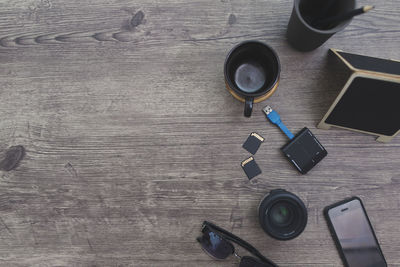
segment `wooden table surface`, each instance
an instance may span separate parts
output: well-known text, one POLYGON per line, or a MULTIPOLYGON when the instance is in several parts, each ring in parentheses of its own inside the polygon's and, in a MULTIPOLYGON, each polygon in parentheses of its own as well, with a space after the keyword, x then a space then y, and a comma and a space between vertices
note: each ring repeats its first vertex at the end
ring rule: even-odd
MULTIPOLYGON (((26 155, 14 170, 2 170, 0 177, 0 266, 238 266, 235 257, 219 262, 212 260, 200 248, 196 241, 203 220, 210 220, 248 241, 281 266, 342 266, 322 213, 324 206, 357 194, 363 200, 389 265, 400 266, 400 180, 399 137, 386 144, 375 142, 374 137, 339 129, 321 130, 315 127, 340 90, 344 71, 341 65, 330 64, 327 50, 331 48, 385 58, 400 58, 400 6, 398 0, 377 1, 375 10, 358 18, 316 51, 301 53, 291 48, 286 41, 285 32, 292 7, 292 0, 236 0, 164 0, 95 0, 86 1, 36 0, 0 0, 0 138, 1 160, 9 161, 13 153, 6 153, 11 146, 23 145, 26 155), (277 92, 266 102, 255 105, 254 115, 249 119, 243 117, 243 105, 232 97, 224 87, 223 64, 226 54, 235 44, 248 39, 264 41, 276 49, 282 64, 281 82, 277 92), (304 200, 309 212, 309 222, 304 233, 292 241, 276 241, 265 234, 258 224, 257 205, 266 193, 275 188, 284 188, 297 194, 304 200), (267 103, 277 109, 288 126, 295 132, 308 125, 330 153, 309 175, 299 175, 282 155, 280 148, 287 141, 277 128, 268 123, 260 109, 267 103), (241 146, 251 131, 259 132, 267 139, 255 157, 264 173, 250 182, 244 175, 239 163, 249 155, 241 146)), ((361 0, 359 6, 372 2, 361 0)))

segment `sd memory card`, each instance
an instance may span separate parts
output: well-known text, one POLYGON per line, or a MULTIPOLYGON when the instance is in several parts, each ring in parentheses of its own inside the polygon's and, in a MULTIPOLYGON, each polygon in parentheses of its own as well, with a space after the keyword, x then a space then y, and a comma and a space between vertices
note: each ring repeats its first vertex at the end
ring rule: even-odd
POLYGON ((253 157, 249 157, 248 159, 244 160, 241 164, 241 165, 249 180, 250 180, 260 174, 261 174, 261 170, 253 157))
POLYGON ((262 142, 263 143, 265 139, 260 135, 254 132, 250 134, 245 143, 243 144, 243 148, 247 150, 250 153, 254 155, 258 150, 262 142))

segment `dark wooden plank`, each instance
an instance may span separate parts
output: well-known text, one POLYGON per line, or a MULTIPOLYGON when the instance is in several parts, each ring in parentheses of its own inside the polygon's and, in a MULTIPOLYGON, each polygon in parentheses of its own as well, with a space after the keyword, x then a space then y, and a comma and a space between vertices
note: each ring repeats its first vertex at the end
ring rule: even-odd
POLYGON ((396 232, 400 208, 399 137, 388 144, 376 143, 373 137, 336 129, 325 131, 314 128, 341 88, 344 70, 327 57, 327 49, 332 47, 351 52, 387 58, 399 58, 399 6, 395 0, 379 3, 374 11, 355 19, 346 30, 336 35, 322 47, 310 53, 296 52, 286 42, 284 34, 291 11, 291 1, 185 1, 181 0, 155 1, 26 1, 0 2, 0 116, 0 148, 3 155, 11 145, 23 145, 27 153, 15 170, 0 172, 0 257, 3 266, 237 266, 234 258, 223 262, 215 262, 202 252, 195 240, 203 220, 211 220, 246 239, 281 266, 340 266, 341 263, 322 216, 322 207, 355 194, 363 199, 390 266, 400 265, 400 233, 396 232), (281 59, 282 71, 280 87, 268 103, 279 111, 287 124, 295 131, 307 126, 314 132, 330 153, 309 175, 300 176, 282 156, 279 149, 286 141, 280 131, 269 124, 260 111, 264 104, 258 104, 251 120, 242 116, 242 104, 234 100, 224 88, 222 67, 226 54, 233 45, 249 38, 267 42, 276 49, 281 59), (258 225, 256 207, 264 195, 273 188, 285 188, 301 196, 309 209, 309 223, 304 234, 292 241, 281 242, 270 239, 258 225), (249 155, 240 147, 251 131, 256 131, 268 138, 255 157, 264 173, 250 183, 238 164, 249 155))

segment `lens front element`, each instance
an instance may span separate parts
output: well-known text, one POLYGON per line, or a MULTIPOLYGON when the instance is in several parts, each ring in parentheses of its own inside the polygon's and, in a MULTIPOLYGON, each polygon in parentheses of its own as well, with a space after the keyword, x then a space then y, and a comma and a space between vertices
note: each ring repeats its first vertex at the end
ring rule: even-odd
POLYGON ((294 213, 293 208, 289 203, 281 202, 277 202, 271 209, 269 213, 269 215, 271 223, 277 226, 282 227, 289 225, 293 222, 294 217, 294 213))

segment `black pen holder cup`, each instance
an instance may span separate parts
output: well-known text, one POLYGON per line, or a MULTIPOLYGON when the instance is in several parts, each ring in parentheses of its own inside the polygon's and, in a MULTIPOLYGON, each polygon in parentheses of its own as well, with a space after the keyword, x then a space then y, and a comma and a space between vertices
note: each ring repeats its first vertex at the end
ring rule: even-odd
POLYGON ((351 21, 350 19, 334 24, 322 27, 318 25, 317 21, 325 18, 343 14, 354 9, 356 5, 356 0, 294 0, 294 5, 287 29, 287 38, 292 47, 300 51, 306 52, 307 51, 312 51, 320 46, 336 33, 344 29, 351 21))

